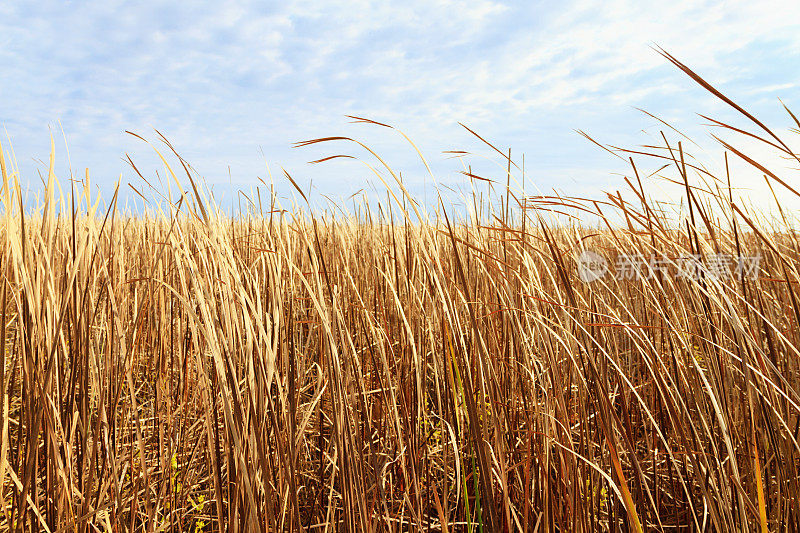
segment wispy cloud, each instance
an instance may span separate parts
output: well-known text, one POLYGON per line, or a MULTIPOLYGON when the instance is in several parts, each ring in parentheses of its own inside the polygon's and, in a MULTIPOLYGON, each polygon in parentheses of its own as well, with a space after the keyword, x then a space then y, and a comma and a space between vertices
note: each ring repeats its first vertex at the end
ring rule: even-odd
POLYGON ((164 2, 86 4, 77 2, 44 2, 31 6, 9 3, 0 4, 0 123, 8 130, 23 171, 31 175, 49 147, 48 128, 64 127, 75 167, 90 167, 101 183, 110 184, 120 173, 131 176, 121 157, 127 152, 148 162, 148 149, 123 133, 126 129, 144 133, 158 127, 212 184, 232 181, 245 185, 266 174, 261 149, 270 164, 282 164, 306 180, 313 177, 320 191, 350 193, 360 188, 361 169, 338 164, 327 170, 303 165, 320 154, 290 149, 293 140, 354 131, 378 144, 405 170, 411 185, 422 182, 422 167, 415 163, 413 150, 399 148, 395 138, 346 124, 345 114, 363 115, 400 125, 435 161, 434 167, 446 179, 456 167, 435 155, 441 150, 469 146, 472 140, 456 123, 464 121, 502 145, 527 154, 526 168, 539 187, 585 189, 612 182, 619 165, 572 131, 580 127, 609 142, 636 143, 647 140, 639 131, 656 123, 631 107, 644 107, 698 134, 696 111, 723 111, 723 107, 683 78, 651 48, 658 43, 769 119, 785 121, 775 97, 792 106, 800 79, 800 5, 795 2, 683 1, 656 5, 627 1, 546 3, 442 0, 412 3, 299 1, 263 7, 262 3, 212 3, 192 8, 164 2), (352 173, 353 179, 341 180, 343 172, 352 173))

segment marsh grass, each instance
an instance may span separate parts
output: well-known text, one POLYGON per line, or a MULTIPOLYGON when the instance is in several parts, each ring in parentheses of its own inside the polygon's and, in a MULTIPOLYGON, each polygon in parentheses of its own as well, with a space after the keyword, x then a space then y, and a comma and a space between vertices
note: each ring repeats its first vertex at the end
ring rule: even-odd
MULTIPOLYGON (((105 208, 90 192, 88 178, 59 196, 52 169, 40 205, 24 210, 19 175, 3 163, 1 360, 0 527, 14 531, 645 531, 797 531, 800 518, 800 446, 798 241, 789 220, 768 223, 732 200, 726 175, 712 179, 687 163, 682 145, 663 136, 664 145, 636 157, 662 159, 684 187, 690 216, 676 222, 655 209, 632 160, 627 201, 618 193, 601 200, 525 195, 506 186, 517 169, 505 151, 498 150, 508 174, 493 179, 495 201, 471 198, 476 216, 458 220, 445 208, 426 216, 386 165, 387 200, 338 217, 322 216, 298 204, 285 211, 270 193, 252 201, 234 218, 226 217, 187 172, 146 216, 121 215, 114 196, 105 208), (660 273, 647 279, 579 281, 574 257, 588 247, 610 258, 622 254, 709 257, 719 253, 761 257, 759 279, 703 276, 693 280, 660 273), (574 221, 590 212, 602 223, 599 230, 574 221), (552 212, 572 214, 556 225, 552 212)), ((796 160, 787 145, 753 117, 753 135, 796 160)), ((791 182, 762 167, 770 182, 794 194, 791 182)), ((305 146, 350 139, 330 138, 300 143, 305 146)), ((748 157, 730 144, 730 156, 748 157)), ((486 183, 469 169, 466 179, 486 183)), ((672 58, 702 85, 703 80, 672 58)))

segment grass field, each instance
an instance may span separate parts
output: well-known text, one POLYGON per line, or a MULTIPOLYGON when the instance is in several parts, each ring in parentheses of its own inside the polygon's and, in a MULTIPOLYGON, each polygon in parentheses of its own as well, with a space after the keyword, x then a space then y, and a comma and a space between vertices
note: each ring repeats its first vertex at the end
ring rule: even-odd
MULTIPOLYGON (((688 161, 673 131, 665 127, 664 146, 652 152, 685 187, 686 218, 677 221, 656 210, 633 165, 625 194, 596 200, 527 195, 506 187, 508 175, 494 176, 495 200, 469 198, 479 216, 458 219, 451 209, 424 215, 386 167, 388 199, 333 218, 296 204, 282 207, 264 191, 233 218, 224 215, 188 174, 172 184, 172 196, 153 202, 164 210, 143 216, 121 213, 112 199, 101 205, 83 184, 50 178, 37 206, 23 208, 20 177, 6 160, 3 166, 0 310, 2 410, 0 417, 0 529, 19 531, 671 531, 797 531, 800 526, 800 301, 800 245, 790 219, 760 217, 732 200, 725 175, 710 177, 688 161), (592 249, 616 268, 595 282, 581 282, 576 257, 592 249), (595 228, 578 221, 589 212, 601 223, 595 228), (739 258, 755 258, 759 263, 744 271, 739 258), (632 271, 622 257, 644 257, 632 271), (687 258, 704 266, 686 275, 687 258)), ((753 118, 751 132, 788 157, 798 159, 780 139, 753 118)), ((762 169, 778 198, 795 194, 791 181, 762 169)))

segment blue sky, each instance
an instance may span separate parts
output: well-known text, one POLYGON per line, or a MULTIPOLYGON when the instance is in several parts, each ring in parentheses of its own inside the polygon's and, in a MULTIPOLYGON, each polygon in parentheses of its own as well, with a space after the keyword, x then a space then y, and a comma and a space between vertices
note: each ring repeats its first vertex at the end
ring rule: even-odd
MULTIPOLYGON (((128 153, 147 177, 162 169, 148 146, 123 132, 128 129, 155 141, 156 127, 221 195, 231 186, 249 188, 268 178, 268 166, 282 195, 291 193, 279 169, 284 166, 304 188, 313 181, 313 193, 345 197, 364 187, 369 178, 365 167, 347 159, 309 166, 307 161, 339 153, 365 155, 347 143, 292 149, 293 141, 333 135, 352 135, 371 145, 403 175, 413 192, 422 195, 426 174, 413 149, 390 130, 348 123, 347 114, 367 117, 402 128, 430 160, 438 182, 456 187, 465 184, 460 162, 441 154, 445 150, 468 150, 477 154, 469 161, 488 175, 501 176, 496 156, 457 124, 462 122, 516 157, 525 154, 526 184, 545 192, 554 187, 568 194, 593 194, 620 187, 627 167, 574 132, 583 129, 602 141, 630 147, 651 142, 662 126, 634 108, 639 106, 659 115, 697 139, 710 160, 720 156, 696 112, 727 118, 735 116, 651 49, 657 43, 779 129, 791 126, 777 99, 800 111, 800 2, 701 1, 651 2, 504 2, 470 1, 217 3, 189 7, 172 2, 5 2, 0 5, 0 122, 5 150, 12 144, 20 172, 38 189, 37 171, 45 172, 51 131, 56 138, 58 175, 82 174, 85 167, 104 191, 118 179, 140 183, 123 159, 128 153)), ((759 181, 741 169, 740 185, 754 197, 764 193, 759 181)))

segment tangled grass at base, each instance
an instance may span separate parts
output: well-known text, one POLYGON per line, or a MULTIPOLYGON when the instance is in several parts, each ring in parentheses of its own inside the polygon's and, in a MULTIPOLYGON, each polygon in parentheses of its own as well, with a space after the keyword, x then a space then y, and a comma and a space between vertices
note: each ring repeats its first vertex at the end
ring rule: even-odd
MULTIPOLYGON (((631 203, 611 194, 606 203, 555 197, 526 197, 501 187, 502 207, 474 198, 479 216, 457 221, 445 209, 421 218, 398 180, 388 202, 350 217, 328 218, 296 206, 285 212, 273 199, 227 219, 193 182, 157 216, 135 217, 118 213, 112 200, 106 212, 86 190, 62 198, 57 210, 53 175, 37 209, 23 212, 19 176, 4 163, 0 235, 2 324, 0 490, 0 529, 15 531, 698 531, 796 531, 800 525, 799 263, 800 245, 789 221, 767 223, 731 200, 725 187, 706 191, 676 142, 656 153, 685 184, 690 212, 678 225, 655 210, 631 168, 631 203), (575 257, 588 247, 606 254, 760 256, 759 278, 723 277, 578 280, 575 257), (551 222, 550 211, 593 211, 602 220, 601 229, 551 222)), ((781 150, 785 145, 755 123, 755 132, 781 150)), ((769 183, 791 187, 792 179, 769 175, 769 183)))

